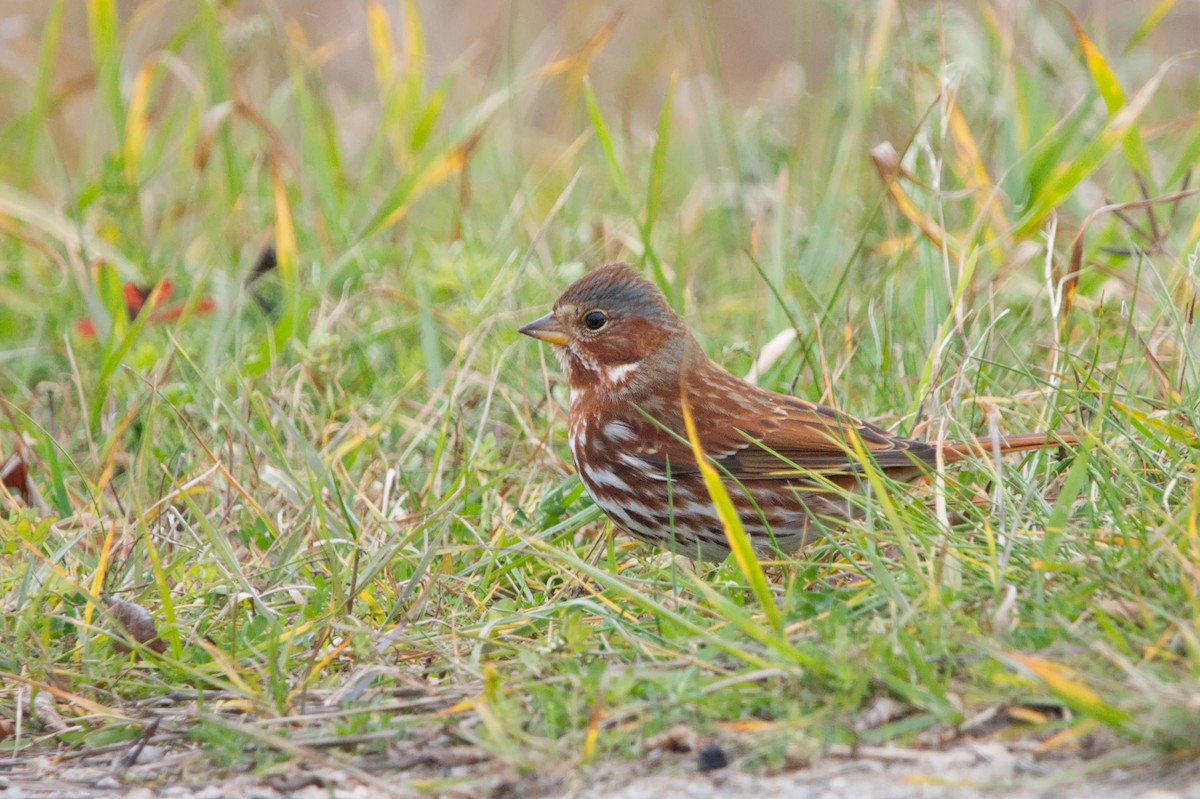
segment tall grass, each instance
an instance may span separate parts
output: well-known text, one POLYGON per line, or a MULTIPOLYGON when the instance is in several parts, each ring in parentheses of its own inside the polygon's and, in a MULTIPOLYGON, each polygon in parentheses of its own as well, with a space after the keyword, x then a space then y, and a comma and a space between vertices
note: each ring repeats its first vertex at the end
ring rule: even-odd
MULTIPOLYGON (((346 763, 391 741, 465 741, 521 765, 638 755, 651 735, 678 723, 744 740, 743 764, 782 762, 797 739, 928 744, 981 733, 1033 739, 1055 752, 1106 729, 1111 740, 1189 750, 1200 744, 1191 686, 1200 666, 1195 303, 1199 202, 1190 187, 1199 147, 1197 57, 1156 50, 1156 30, 1183 12, 1164 2, 1118 33, 1050 6, 902 6, 890 0, 831 13, 835 45, 830 76, 801 89, 783 80, 747 107, 723 97, 719 62, 672 78, 642 131, 628 121, 633 110, 591 81, 613 36, 640 35, 605 19, 580 51, 515 53, 497 74, 477 74, 468 55, 435 76, 418 3, 372 4, 351 40, 315 41, 282 9, 257 17, 217 3, 191 6, 149 50, 153 3, 122 17, 114 1, 87 3, 87 80, 67 85, 55 69, 76 6, 53 2, 30 55, 28 77, 2 73, 0 139, 0 454, 29 471, 1 489, 0 715, 14 724, 38 692, 49 692, 68 725, 44 736, 45 718, 25 720, 5 741, 18 760, 57 746, 81 752, 141 736, 155 707, 158 739, 193 738, 217 764, 305 757, 346 763), (874 481, 867 516, 765 573, 743 562, 707 571, 633 543, 604 522, 573 475, 565 445, 564 388, 553 359, 514 332, 587 267, 615 257, 635 264, 662 287, 720 363, 744 373, 776 334, 794 328, 796 342, 764 366, 759 381, 930 439, 1072 429, 1082 444, 1004 464, 982 459, 914 491, 874 481), (373 83, 356 94, 328 80, 326 62, 348 45, 369 49, 373 83), (162 644, 132 641, 116 599, 148 611, 162 644), (882 696, 900 708, 881 720, 863 712, 882 696), (538 102, 560 105, 555 122, 535 113, 538 102), (255 266, 269 242, 278 268, 255 266), (135 285, 144 311, 129 315, 135 285)), ((690 11, 667 36, 715 53, 715 30, 690 11)))

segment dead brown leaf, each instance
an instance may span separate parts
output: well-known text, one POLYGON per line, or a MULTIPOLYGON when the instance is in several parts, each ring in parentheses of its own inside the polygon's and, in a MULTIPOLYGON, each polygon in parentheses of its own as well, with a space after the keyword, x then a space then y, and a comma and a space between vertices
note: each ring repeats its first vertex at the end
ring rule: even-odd
MULTIPOLYGON (((157 653, 164 653, 167 645, 159 636, 151 614, 143 608, 133 603, 106 595, 101 597, 112 616, 133 640, 157 653)), ((118 638, 114 640, 114 650, 123 653, 129 652, 130 648, 118 638)))

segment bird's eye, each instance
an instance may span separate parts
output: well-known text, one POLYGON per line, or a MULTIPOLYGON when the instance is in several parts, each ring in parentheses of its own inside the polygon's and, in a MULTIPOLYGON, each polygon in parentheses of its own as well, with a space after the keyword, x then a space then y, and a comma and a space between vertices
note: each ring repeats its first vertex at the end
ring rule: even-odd
POLYGON ((608 319, 605 313, 601 311, 590 311, 584 318, 584 323, 587 328, 592 331, 598 331, 606 325, 608 319))

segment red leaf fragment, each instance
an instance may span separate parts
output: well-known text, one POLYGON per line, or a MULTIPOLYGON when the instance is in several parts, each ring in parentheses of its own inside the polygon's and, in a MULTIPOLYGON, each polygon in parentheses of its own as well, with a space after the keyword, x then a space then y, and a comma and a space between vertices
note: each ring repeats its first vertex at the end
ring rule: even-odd
MULTIPOLYGON (((157 298, 147 309, 147 303, 154 291, 155 286, 140 286, 129 281, 123 285, 122 293, 127 315, 130 320, 134 320, 146 309, 150 314, 147 322, 152 325, 179 322, 188 306, 188 302, 180 302, 169 306, 163 305, 175 291, 172 281, 164 279, 157 298)), ((191 310, 191 314, 197 316, 212 312, 216 307, 215 299, 206 296, 200 299, 191 310)), ((75 327, 77 332, 86 338, 96 338, 96 330, 92 321, 86 318, 78 321, 75 327)))
POLYGON ((0 465, 0 482, 4 487, 20 496, 26 505, 33 506, 34 502, 32 488, 29 482, 29 470, 27 462, 20 454, 14 453, 0 465))

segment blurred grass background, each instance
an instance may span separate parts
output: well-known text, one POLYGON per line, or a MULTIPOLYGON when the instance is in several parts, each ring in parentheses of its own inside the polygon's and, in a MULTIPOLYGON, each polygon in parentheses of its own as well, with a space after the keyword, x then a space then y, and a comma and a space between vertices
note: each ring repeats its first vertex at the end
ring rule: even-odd
POLYGON ((1044 753, 1107 751, 1116 743, 1184 750, 1197 746, 1194 682, 1198 667, 1195 296, 1200 205, 1190 188, 1200 148, 1200 59, 1191 51, 1200 11, 1190 3, 660 3, 198 3, 9 3, 0 22, 0 489, 1 729, 16 761, 55 745, 80 752, 138 738, 156 706, 155 740, 198 746, 216 763, 271 762, 299 751, 342 763, 403 745, 468 743, 521 765, 643 755, 652 736, 679 723, 732 742, 743 765, 796 763, 829 744, 891 742, 935 747, 960 736, 999 736, 1044 753), (927 437, 1070 428, 1084 444, 1001 468, 985 461, 931 489, 885 492, 870 515, 772 571, 780 629, 733 565, 701 572, 612 533, 583 494, 565 453, 565 391, 547 354, 514 334, 587 267, 621 258, 657 280, 718 361, 741 375, 761 359, 759 381, 927 437), (138 608, 162 638, 121 651, 138 608), (55 697, 63 728, 37 716, 19 722, 39 693, 55 697), (764 358, 766 344, 790 329, 795 341, 764 358))

